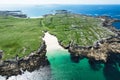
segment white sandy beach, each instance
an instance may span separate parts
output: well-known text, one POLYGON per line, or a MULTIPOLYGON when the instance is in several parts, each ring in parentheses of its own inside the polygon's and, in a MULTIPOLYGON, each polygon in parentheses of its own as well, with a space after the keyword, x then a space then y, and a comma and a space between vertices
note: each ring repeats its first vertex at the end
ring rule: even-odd
POLYGON ((43 39, 45 42, 47 46, 47 51, 62 50, 66 50, 64 49, 60 46, 56 37, 52 35, 47 32, 46 31, 44 38, 43 39))

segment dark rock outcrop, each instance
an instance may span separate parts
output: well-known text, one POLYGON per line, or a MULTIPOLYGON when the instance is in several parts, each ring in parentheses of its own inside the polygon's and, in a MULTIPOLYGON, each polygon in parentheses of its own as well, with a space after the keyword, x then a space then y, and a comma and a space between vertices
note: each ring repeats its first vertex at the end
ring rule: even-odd
POLYGON ((93 46, 84 47, 82 46, 75 45, 72 43, 69 48, 69 52, 70 52, 72 57, 74 57, 73 59, 73 61, 75 57, 76 60, 76 56, 78 59, 87 58, 91 60, 92 60, 92 59, 96 61, 100 61, 104 63, 106 63, 110 56, 114 55, 112 54, 116 55, 117 58, 117 55, 120 55, 120 36, 111 36, 111 37, 97 41, 93 46))
POLYGON ((3 51, 1 49, 0 51, 0 59, 2 59, 3 55, 3 51))
POLYGON ((17 59, 16 57, 16 60, 12 60, 2 61, 0 63, 0 75, 9 77, 15 75, 21 74, 26 70, 30 72, 34 71, 35 70, 40 68, 41 67, 48 66, 49 64, 49 62, 46 56, 46 48, 45 41, 42 46, 38 49, 39 50, 35 52, 30 54, 30 55, 21 59, 17 59))
POLYGON ((71 59, 75 62, 78 62, 80 59, 87 58, 91 61, 88 62, 92 62, 92 63, 97 61, 100 62, 105 63, 109 61, 111 61, 109 60, 114 58, 109 58, 114 55, 114 57, 115 55, 114 60, 116 56, 117 58, 119 54, 120 56, 120 30, 117 30, 113 25, 112 27, 113 22, 120 22, 120 20, 116 19, 112 19, 111 17, 107 16, 100 16, 97 18, 100 18, 103 22, 102 21, 103 27, 109 28, 108 29, 116 34, 115 36, 110 36, 109 38, 98 40, 94 45, 90 46, 80 46, 72 42, 70 43, 68 48, 67 48, 69 51, 71 55, 71 59))

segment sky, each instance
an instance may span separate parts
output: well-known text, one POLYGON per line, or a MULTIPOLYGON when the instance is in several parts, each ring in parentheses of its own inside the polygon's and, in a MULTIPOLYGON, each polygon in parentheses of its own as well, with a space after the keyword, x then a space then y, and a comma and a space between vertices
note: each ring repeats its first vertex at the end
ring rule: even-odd
POLYGON ((38 5, 43 4, 120 4, 120 0, 0 0, 0 6, 4 5, 8 5, 9 3, 9 5, 14 4, 21 4, 19 5, 23 4, 28 5, 26 4, 30 5, 28 4, 34 4, 38 5))

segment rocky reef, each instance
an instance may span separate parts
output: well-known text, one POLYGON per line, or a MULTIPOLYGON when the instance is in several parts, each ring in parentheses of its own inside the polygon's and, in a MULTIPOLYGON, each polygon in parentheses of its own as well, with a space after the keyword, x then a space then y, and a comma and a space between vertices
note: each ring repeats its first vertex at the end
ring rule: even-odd
POLYGON ((7 76, 7 78, 11 76, 20 74, 24 73, 25 69, 26 70, 30 72, 34 71, 35 70, 41 68, 39 67, 49 66, 50 63, 49 62, 46 56, 46 46, 44 41, 40 48, 36 51, 30 54, 29 56, 19 59, 17 55, 15 60, 8 60, 4 61, 0 60, 0 75, 5 76, 7 76))

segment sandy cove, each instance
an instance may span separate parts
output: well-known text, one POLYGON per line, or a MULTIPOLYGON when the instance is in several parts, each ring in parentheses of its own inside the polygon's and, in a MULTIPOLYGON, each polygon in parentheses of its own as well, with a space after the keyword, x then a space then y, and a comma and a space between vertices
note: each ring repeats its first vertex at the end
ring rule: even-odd
POLYGON ((54 35, 49 34, 49 32, 46 32, 44 38, 43 39, 45 42, 47 46, 47 51, 50 52, 48 51, 61 50, 66 50, 64 49, 59 45, 58 40, 54 35))

